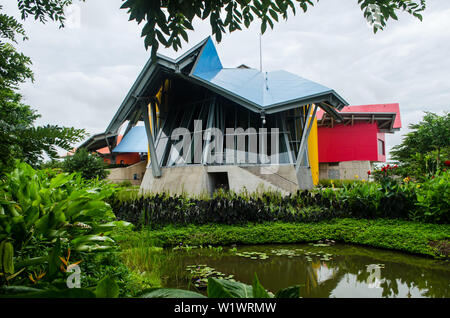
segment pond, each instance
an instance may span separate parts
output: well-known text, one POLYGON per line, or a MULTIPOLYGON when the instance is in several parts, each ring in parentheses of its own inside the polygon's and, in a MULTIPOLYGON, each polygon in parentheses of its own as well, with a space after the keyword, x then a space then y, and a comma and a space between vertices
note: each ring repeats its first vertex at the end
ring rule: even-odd
POLYGON ((436 260, 392 251, 326 242, 320 242, 315 244, 246 246, 228 247, 188 247, 166 250, 165 265, 166 273, 163 273, 165 287, 188 289, 206 293, 204 285, 208 276, 231 279, 251 285, 255 272, 264 288, 274 293, 280 289, 295 285, 301 285, 301 297, 370 297, 374 298, 383 297, 450 297, 450 265, 448 261, 436 260))

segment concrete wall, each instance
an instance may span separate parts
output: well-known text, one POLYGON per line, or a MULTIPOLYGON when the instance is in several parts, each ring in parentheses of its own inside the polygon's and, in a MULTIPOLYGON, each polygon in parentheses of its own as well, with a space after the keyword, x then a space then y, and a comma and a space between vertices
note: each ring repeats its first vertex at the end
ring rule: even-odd
POLYGON ((118 183, 125 181, 130 181, 134 185, 140 185, 144 176, 146 169, 147 162, 143 161, 127 167, 121 168, 117 168, 109 169, 110 173, 107 178, 109 180, 113 182, 118 183), (135 179, 135 175, 137 175, 137 179, 135 179))
POLYGON ((361 180, 363 179, 367 180, 368 178, 367 171, 372 170, 372 163, 369 161, 347 161, 334 164, 326 163, 319 163, 319 173, 320 179, 338 179, 342 180, 349 179, 357 179, 361 180), (358 178, 354 177, 358 175, 358 178))
POLYGON ((251 192, 267 190, 279 191, 284 194, 294 192, 298 189, 294 165, 289 165, 277 166, 275 170, 271 171, 264 167, 262 172, 261 167, 255 166, 236 166, 228 165, 214 166, 192 165, 190 166, 168 167, 162 168, 162 174, 161 178, 154 178, 151 171, 151 167, 148 168, 141 185, 141 190, 143 193, 150 192, 155 193, 168 192, 172 194, 180 194, 184 192, 193 195, 211 195, 214 191, 212 179, 214 173, 225 172, 228 176, 229 189, 238 192, 245 190, 251 192))
POLYGON ((191 165, 192 166, 166 167, 161 169, 163 175, 159 178, 153 178, 151 167, 149 166, 142 182, 140 190, 144 193, 150 192, 155 193, 167 192, 171 194, 181 194, 185 192, 191 195, 207 195, 209 186, 207 171, 205 166, 197 165, 199 166, 191 165))

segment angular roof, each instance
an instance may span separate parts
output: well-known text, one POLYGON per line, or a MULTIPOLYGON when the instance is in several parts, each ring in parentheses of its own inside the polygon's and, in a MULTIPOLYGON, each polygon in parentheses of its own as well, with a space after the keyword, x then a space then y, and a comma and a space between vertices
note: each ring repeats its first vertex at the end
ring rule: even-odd
POLYGON ((281 70, 269 72, 262 72, 256 69, 248 68, 223 68, 212 40, 208 39, 199 57, 190 74, 190 76, 195 78, 225 93, 231 94, 235 97, 262 109, 269 109, 294 103, 298 106, 309 103, 309 99, 329 94, 336 98, 335 107, 339 109, 347 104, 334 90, 286 71, 281 70))
MULTIPOLYGON (((399 130, 401 127, 401 121, 399 105, 398 103, 393 103, 389 104, 362 105, 354 106, 345 106, 340 112, 341 117, 342 115, 344 125, 351 124, 355 122, 365 122, 372 123, 377 122, 380 132, 392 133, 399 130)), ((333 127, 333 120, 325 113, 321 110, 318 110, 317 116, 319 127, 333 127)))
POLYGON ((106 130, 107 133, 116 133, 123 122, 128 120, 139 97, 148 96, 149 89, 152 93, 159 87, 165 75, 170 74, 200 85, 225 97, 255 112, 275 113, 313 103, 319 104, 326 111, 339 120, 339 116, 334 108, 339 110, 348 103, 332 89, 285 71, 261 72, 255 69, 233 68, 223 68, 212 39, 208 37, 196 45, 177 59, 172 59, 158 54, 155 61, 149 60, 135 82, 106 130))

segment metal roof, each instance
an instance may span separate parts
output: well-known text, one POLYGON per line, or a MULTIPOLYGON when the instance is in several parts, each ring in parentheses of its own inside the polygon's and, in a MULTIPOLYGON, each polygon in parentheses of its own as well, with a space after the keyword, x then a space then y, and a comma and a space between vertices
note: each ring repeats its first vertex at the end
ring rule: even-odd
MULTIPOLYGON (((393 103, 391 104, 384 104, 366 105, 350 106, 344 107, 340 112, 341 117, 342 115, 343 120, 342 124, 346 125, 355 123, 356 122, 365 122, 372 123, 376 122, 379 128, 380 132, 392 133, 401 129, 401 122, 399 104, 397 103, 393 103)), ((318 123, 319 127, 334 127, 334 123, 333 119, 320 109, 317 114, 318 123)))
POLYGON ((275 113, 305 105, 315 103, 319 105, 338 120, 340 116, 335 109, 340 109, 348 103, 333 90, 319 84, 285 71, 263 72, 254 69, 228 68, 223 68, 212 39, 208 37, 196 45, 177 59, 172 59, 158 54, 155 61, 149 60, 128 93, 106 130, 109 133, 116 133, 123 122, 128 120, 139 97, 152 95, 160 87, 162 79, 170 75, 179 77, 202 86, 241 105, 255 112, 275 113))

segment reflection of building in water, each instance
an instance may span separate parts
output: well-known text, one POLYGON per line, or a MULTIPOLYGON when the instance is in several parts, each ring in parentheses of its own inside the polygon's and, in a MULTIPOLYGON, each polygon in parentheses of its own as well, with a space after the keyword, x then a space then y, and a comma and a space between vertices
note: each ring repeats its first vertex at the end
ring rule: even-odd
POLYGON ((331 293, 339 282, 340 278, 344 273, 337 268, 331 268, 324 262, 318 261, 314 261, 307 267, 306 286, 306 293, 305 293, 307 297, 317 297, 324 294, 330 295, 331 293))
POLYGON ((327 263, 322 263, 316 270, 315 268, 318 285, 330 279, 334 279, 335 275, 337 271, 335 268, 331 268, 331 269, 325 264, 327 263))

